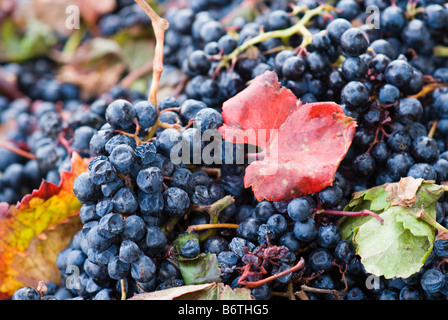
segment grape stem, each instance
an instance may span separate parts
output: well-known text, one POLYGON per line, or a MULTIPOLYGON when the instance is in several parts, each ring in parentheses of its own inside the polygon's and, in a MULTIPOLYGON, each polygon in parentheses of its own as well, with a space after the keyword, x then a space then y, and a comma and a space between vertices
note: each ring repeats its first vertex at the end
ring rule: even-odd
MULTIPOLYGON (((332 5, 323 4, 311 10, 306 10, 304 16, 295 24, 287 29, 270 31, 271 32, 265 32, 261 31, 260 34, 244 42, 238 47, 233 51, 227 55, 223 56, 219 65, 217 69, 228 67, 230 62, 235 63, 239 55, 250 47, 257 44, 265 41, 271 38, 278 38, 287 39, 294 35, 294 34, 299 33, 303 36, 303 40, 300 46, 304 48, 308 44, 311 42, 312 37, 312 33, 307 29, 306 25, 314 16, 321 14, 325 10, 333 9, 332 5)), ((304 9, 299 7, 302 11, 304 9)))
POLYGON ((224 228, 234 228, 234 229, 238 228, 239 225, 238 224, 228 223, 215 223, 213 224, 207 224, 191 225, 187 228, 187 232, 191 233, 191 232, 209 229, 224 228))
POLYGON ((428 137, 433 137, 437 129, 438 123, 437 119, 436 121, 433 121, 429 132, 428 133, 428 137))
POLYGON ((120 280, 121 290, 121 300, 126 300, 126 292, 125 283, 124 279, 122 279, 120 280))
POLYGON ((205 225, 202 227, 199 225, 195 227, 191 226, 188 228, 193 231, 198 230, 202 230, 206 229, 208 230, 200 235, 200 240, 203 241, 216 233, 216 229, 221 227, 226 228, 236 228, 239 226, 236 224, 222 224, 218 223, 219 213, 235 202, 235 198, 229 195, 218 200, 212 204, 204 206, 194 205, 190 205, 190 210, 194 211, 203 212, 207 212, 210 217, 210 223, 205 225))
POLYGON ((120 82, 121 87, 125 88, 129 88, 136 80, 153 70, 153 61, 148 61, 147 63, 140 68, 135 70, 134 71, 129 73, 126 77, 123 78, 120 82))
POLYGON ((333 289, 325 289, 310 287, 304 284, 304 285, 301 286, 301 291, 304 292, 309 292, 323 294, 331 294, 339 300, 340 299, 343 297, 343 293, 342 296, 337 290, 333 289))
POLYGON ((251 265, 250 263, 245 266, 245 269, 238 281, 238 284, 245 286, 247 288, 255 288, 274 280, 301 269, 305 266, 305 261, 303 257, 301 257, 301 258, 297 264, 290 268, 279 273, 260 280, 254 281, 244 281, 244 279, 248 277, 250 274, 249 270, 251 265))
MULTIPOLYGON (((210 223, 203 226, 201 225, 193 225, 189 227, 189 232, 197 231, 206 229, 208 230, 200 235, 201 242, 214 234, 217 228, 234 228, 238 225, 230 224, 219 224, 218 219, 220 212, 235 202, 235 198, 229 195, 218 200, 210 205, 190 205, 189 211, 203 212, 207 212, 210 217, 210 223)), ((169 233, 174 227, 177 223, 181 217, 171 217, 162 229, 165 234, 169 233)))
POLYGON ((165 35, 165 31, 169 28, 169 24, 167 20, 160 17, 151 7, 145 0, 135 0, 136 3, 143 9, 150 19, 153 27, 156 40, 155 51, 153 62, 153 77, 150 88, 148 100, 152 103, 157 107, 157 93, 161 75, 163 71, 163 48, 165 35))
POLYGON ((19 148, 8 145, 4 143, 0 142, 0 147, 1 147, 19 155, 29 159, 32 160, 36 159, 36 156, 33 154, 25 151, 19 148))

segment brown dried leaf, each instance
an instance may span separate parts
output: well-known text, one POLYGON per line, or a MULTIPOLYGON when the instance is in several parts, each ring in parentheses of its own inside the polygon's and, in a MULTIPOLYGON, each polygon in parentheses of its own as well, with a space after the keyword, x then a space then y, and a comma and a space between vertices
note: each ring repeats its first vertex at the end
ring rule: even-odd
POLYGON ((35 16, 38 20, 44 23, 50 27, 54 31, 64 36, 68 36, 72 33, 74 29, 68 28, 66 26, 66 21, 67 17, 66 10, 67 7, 73 4, 78 1, 68 0, 60 0, 56 1, 50 0, 33 0, 30 5, 35 16))
POLYGON ((83 43, 70 57, 64 56, 58 57, 63 66, 58 70, 57 79, 62 82, 68 82, 73 83, 79 86, 81 90, 81 98, 88 99, 96 97, 107 91, 117 83, 126 69, 126 64, 123 60, 122 52, 120 46, 112 40, 101 38, 95 38, 90 41, 83 43))
POLYGON ((178 287, 162 290, 152 292, 137 294, 127 300, 173 300, 182 296, 200 291, 214 287, 217 284, 213 283, 208 283, 206 284, 194 285, 190 285, 178 287))
POLYGON ((253 300, 250 289, 246 288, 240 288, 232 289, 228 284, 212 282, 210 283, 195 285, 187 285, 168 289, 145 293, 135 295, 127 300, 253 300))
POLYGON ((394 200, 391 202, 391 206, 395 206, 412 207, 416 199, 416 195, 417 191, 425 179, 420 178, 416 179, 412 177, 404 177, 406 178, 401 178, 399 182, 395 183, 390 183, 385 186, 385 191, 388 192, 387 201, 394 200))
POLYGON ((105 14, 112 12, 116 7, 116 0, 94 0, 96 1, 88 0, 76 0, 75 3, 78 2, 80 7, 81 15, 90 26, 96 23, 99 17, 105 14))
POLYGON ((80 18, 84 20, 89 26, 92 29, 97 27, 96 24, 99 18, 103 15, 112 12, 116 7, 116 0, 97 0, 93 1, 89 0, 60 0, 56 1, 52 0, 33 0, 30 4, 26 3, 25 5, 31 7, 35 17, 39 20, 48 25, 51 29, 64 36, 70 35, 74 29, 66 27, 66 22, 69 17, 70 13, 66 13, 66 9, 70 6, 75 6, 79 8, 80 18))
POLYGON ((435 240, 437 241, 438 240, 447 240, 448 238, 448 233, 442 230, 438 230, 438 232, 437 236, 435 240))

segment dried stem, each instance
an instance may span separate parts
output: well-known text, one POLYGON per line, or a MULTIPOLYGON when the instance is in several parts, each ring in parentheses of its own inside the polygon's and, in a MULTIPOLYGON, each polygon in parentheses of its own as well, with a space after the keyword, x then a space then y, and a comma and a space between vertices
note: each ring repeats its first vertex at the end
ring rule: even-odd
POLYGON ((428 133, 428 137, 433 137, 437 129, 438 123, 437 119, 436 121, 433 121, 429 132, 428 133))
POLYGON ((36 156, 33 154, 25 151, 19 148, 8 145, 0 142, 0 147, 4 148, 19 155, 29 159, 32 160, 36 159, 36 156))
POLYGON ((221 228, 234 228, 234 229, 238 228, 239 225, 238 224, 228 223, 216 223, 212 224, 207 224, 191 225, 187 228, 187 232, 191 232, 203 230, 221 228))
POLYGON ((148 73, 153 69, 153 61, 148 61, 147 63, 140 68, 135 70, 122 79, 120 82, 121 87, 125 88, 129 88, 136 80, 148 73))
POLYGON ((145 0, 134 0, 145 12, 151 20, 152 25, 154 30, 156 40, 155 51, 153 62, 153 77, 150 88, 148 100, 156 106, 157 106, 157 95, 160 78, 163 71, 163 46, 164 42, 165 32, 169 27, 169 24, 167 20, 160 17, 151 7, 145 0))
POLYGON ((126 294, 125 282, 124 279, 122 279, 120 280, 121 290, 121 300, 125 300, 127 299, 126 294))
POLYGON ((439 88, 446 87, 448 87, 448 84, 444 83, 430 83, 426 85, 425 85, 420 92, 414 95, 408 96, 409 97, 416 98, 420 98, 433 91, 439 88))
POLYGON ((333 289, 325 289, 310 287, 304 284, 304 285, 301 286, 301 290, 305 291, 306 292, 310 292, 322 294, 331 294, 336 298, 339 300, 342 296, 337 290, 333 289))
POLYGON ((303 257, 302 257, 298 263, 294 266, 289 269, 283 271, 279 273, 257 281, 244 281, 243 276, 241 276, 239 282, 238 280, 238 284, 245 286, 247 288, 255 288, 267 283, 276 279, 284 276, 291 273, 299 270, 303 268, 305 264, 303 257))

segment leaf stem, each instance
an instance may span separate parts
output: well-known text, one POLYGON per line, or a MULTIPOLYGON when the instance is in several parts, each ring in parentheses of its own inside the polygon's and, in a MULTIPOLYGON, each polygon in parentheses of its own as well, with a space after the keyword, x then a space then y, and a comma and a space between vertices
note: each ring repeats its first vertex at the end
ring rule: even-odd
POLYGON ((378 220, 381 224, 384 221, 379 215, 372 211, 367 209, 357 212, 346 211, 332 210, 323 209, 319 210, 316 209, 316 213, 319 214, 326 214, 337 215, 354 217, 367 216, 371 216, 378 220))
POLYGON ((423 210, 421 210, 415 214, 417 218, 420 218, 427 223, 439 231, 444 232, 448 234, 448 229, 447 229, 440 224, 434 219, 429 215, 422 209, 423 210))

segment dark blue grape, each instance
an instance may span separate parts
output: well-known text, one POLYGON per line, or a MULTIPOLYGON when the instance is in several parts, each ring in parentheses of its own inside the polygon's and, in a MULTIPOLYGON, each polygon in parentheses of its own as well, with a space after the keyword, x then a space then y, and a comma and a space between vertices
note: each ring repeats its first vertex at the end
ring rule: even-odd
POLYGON ((192 259, 198 256, 200 252, 200 247, 199 242, 193 239, 189 239, 181 248, 180 250, 180 254, 184 257, 190 259, 192 259))
POLYGON ((381 24, 381 28, 385 30, 386 31, 396 32, 401 31, 404 27, 406 23, 406 18, 405 14, 402 9, 398 6, 389 6, 382 12, 381 17, 382 19, 381 24))
POLYGON ((430 163, 437 160, 440 154, 439 147, 435 139, 431 137, 427 136, 421 136, 416 138, 413 142, 411 147, 410 152, 412 156, 416 162, 425 162, 430 163))
POLYGON ((334 250, 335 257, 345 263, 349 263, 355 255, 355 251, 353 245, 350 241, 346 240, 340 240, 337 244, 334 250))
POLYGON ((115 129, 127 129, 131 128, 134 123, 134 121, 136 114, 132 104, 127 101, 122 99, 118 99, 109 104, 105 112, 105 117, 107 122, 115 129))
POLYGON ((423 290, 429 293, 435 293, 441 290, 442 288, 445 284, 445 278, 444 274, 440 271, 436 269, 432 268, 427 270, 426 270, 421 277, 420 281, 421 287, 422 285, 423 290))
POLYGON ((258 229, 261 224, 262 223, 258 220, 253 218, 249 218, 240 222, 238 225, 237 231, 237 235, 242 238, 255 242, 258 238, 258 229))
POLYGON ((119 253, 118 255, 120 260, 121 260, 128 263, 134 263, 138 261, 140 257, 143 253, 135 242, 131 240, 124 240, 121 244, 119 249, 119 253))
POLYGON ((368 39, 364 32, 357 28, 348 28, 342 35, 340 40, 340 44, 344 54, 350 57, 357 57, 365 52, 369 44, 368 39))
POLYGON ((137 211, 138 207, 138 203, 137 198, 133 190, 125 187, 118 190, 112 199, 113 207, 114 211, 121 214, 125 215, 129 215, 137 211))
POLYGON ((136 157, 140 164, 145 166, 150 164, 154 161, 156 154, 157 150, 155 145, 151 142, 147 142, 142 144, 135 147, 135 153, 136 157))
POLYGON ((394 103, 399 100, 400 95, 400 91, 396 86, 389 84, 384 84, 379 90, 379 99, 381 103, 386 104, 390 104, 394 103))
POLYGON ((159 168, 155 167, 151 167, 140 170, 137 176, 136 181, 137 184, 140 189, 145 192, 150 193, 162 192, 163 188, 163 184, 164 178, 162 172, 159 168))
POLYGON ((136 157, 134 149, 130 146, 126 144, 120 144, 114 148, 109 158, 110 161, 117 171, 119 173, 123 174, 127 174, 131 172, 133 168, 136 157))
POLYGON ((325 226, 319 226, 318 229, 318 233, 316 239, 317 244, 323 248, 328 248, 326 249, 335 248, 340 241, 341 239, 341 232, 338 226, 332 223, 329 224, 325 226))
POLYGON ((99 198, 100 190, 98 186, 91 181, 89 172, 83 172, 76 177, 73 183, 73 190, 74 194, 79 201, 84 204, 85 203, 95 202, 99 198))
POLYGON ((409 63, 403 60, 398 60, 398 59, 391 62, 386 69, 385 74, 385 78, 388 83, 397 87, 402 88, 409 84, 412 78, 413 70, 409 63))
POLYGON ((123 229, 121 233, 121 237, 124 239, 129 240, 136 242, 140 241, 144 236, 146 231, 145 224, 144 220, 139 216, 135 215, 132 215, 125 218, 124 221, 123 229))
POLYGON ((108 273, 109 277, 115 280, 120 280, 125 278, 129 276, 130 270, 130 264, 120 259, 119 256, 116 256, 112 258, 107 267, 108 269, 108 273))
POLYGON ((311 242, 316 239, 318 232, 314 219, 308 218, 305 221, 295 222, 294 227, 294 234, 298 240, 305 242, 311 242))
POLYGON ((111 154, 112 152, 115 148, 116 147, 120 145, 128 145, 132 148, 135 149, 136 145, 135 140, 134 138, 124 135, 118 134, 120 135, 113 136, 105 145, 105 149, 107 153, 111 154))
POLYGON ((283 72, 281 72, 283 76, 290 80, 298 80, 303 76, 306 69, 306 64, 305 60, 301 57, 297 56, 292 56, 288 58, 283 62, 282 71, 283 72))
POLYGON ((325 270, 329 270, 331 267, 333 258, 330 252, 326 249, 322 248, 318 248, 311 251, 308 257, 308 262, 312 270, 317 271, 325 270))
POLYGON ((146 230, 146 235, 138 244, 141 249, 149 256, 154 256, 159 254, 166 248, 167 244, 167 238, 159 227, 155 226, 148 226, 146 230))
POLYGON ((11 298, 11 300, 41 300, 41 297, 39 293, 35 288, 27 286, 18 289, 14 292, 11 298))

